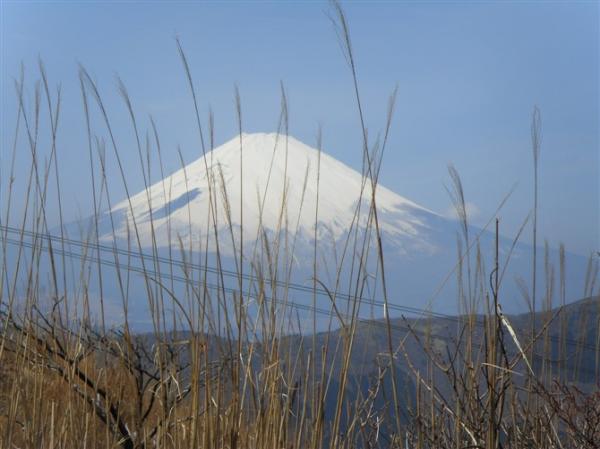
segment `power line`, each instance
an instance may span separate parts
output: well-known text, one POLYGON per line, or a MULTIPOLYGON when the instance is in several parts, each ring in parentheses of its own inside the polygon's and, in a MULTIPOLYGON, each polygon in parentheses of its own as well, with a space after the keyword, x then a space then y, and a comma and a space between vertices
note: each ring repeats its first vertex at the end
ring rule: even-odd
MULTIPOLYGON (((212 274, 221 274, 238 279, 240 275, 235 271, 198 264, 191 261, 183 261, 145 253, 141 251, 134 251, 112 246, 87 242, 44 233, 22 230, 17 228, 0 225, 0 229, 10 233, 22 234, 29 237, 57 242, 62 242, 86 249, 94 249, 98 251, 104 251, 146 261, 157 261, 179 267, 184 270, 190 269, 208 272, 212 274)), ((329 297, 329 292, 321 288, 315 288, 293 282, 282 281, 261 277, 259 281, 292 290, 329 297)), ((388 303, 387 308, 402 312, 417 314, 423 314, 441 318, 454 319, 456 316, 419 308, 388 303)), ((385 304, 381 301, 356 296, 336 291, 335 298, 350 301, 358 300, 367 301, 371 305, 383 308, 385 304)), ((249 281, 257 281, 258 277, 245 273, 242 278, 249 281)))
MULTIPOLYGON (((62 241, 84 248, 99 249, 97 257, 60 249, 55 247, 51 248, 54 252, 82 260, 116 268, 122 268, 142 275, 171 279, 178 282, 187 283, 192 282, 191 278, 163 273, 158 273, 154 270, 144 269, 130 264, 122 265, 110 260, 102 259, 99 254, 101 250, 137 258, 144 257, 152 259, 157 259, 150 255, 112 247, 105 245, 98 245, 71 239, 63 239, 59 236, 16 229, 0 225, 7 232, 21 234, 36 238, 51 239, 55 241, 62 241)), ((274 298, 263 294, 261 298, 266 301, 290 306, 300 310, 311 311, 321 315, 334 316, 332 311, 293 301, 288 299, 284 300, 274 298)), ((440 313, 436 313, 422 309, 391 304, 387 308, 403 312, 427 314, 450 321, 458 323, 462 322, 461 317, 440 313)), ((171 263, 182 268, 191 266, 217 274, 221 271, 228 276, 235 276, 236 272, 229 270, 222 270, 212 267, 205 267, 195 264, 164 258, 160 258, 166 263, 171 263)), ((549 339, 556 343, 564 342, 569 345, 592 350, 596 350, 595 346, 584 342, 550 335, 549 339)), ((370 305, 383 306, 383 303, 375 300, 336 292, 334 297, 350 301, 356 301, 370 305)), ((232 294, 238 293, 239 289, 197 280, 199 284, 210 290, 218 290, 232 294)), ((13 245, 31 248, 40 248, 47 252, 50 248, 19 240, 3 237, 2 240, 13 245)), ((312 293, 316 292, 313 289, 300 284, 278 281, 273 284, 295 290, 312 293)), ((362 318, 358 318, 359 322, 371 324, 384 327, 384 323, 377 320, 362 318)), ((396 330, 417 331, 409 326, 393 325, 396 330)), ((329 297, 328 293, 322 289, 316 289, 317 294, 329 297)), ((444 339, 449 336, 422 332, 428 335, 444 339)), ((245 274, 244 279, 255 281, 259 279, 245 274)), ((350 319, 349 315, 339 313, 341 318, 350 319)), ((483 327, 484 323, 478 320, 475 324, 479 327, 483 327)), ((259 299, 256 294, 249 293, 252 299, 259 299)), ((264 279, 260 279, 263 283, 268 281, 264 279)))

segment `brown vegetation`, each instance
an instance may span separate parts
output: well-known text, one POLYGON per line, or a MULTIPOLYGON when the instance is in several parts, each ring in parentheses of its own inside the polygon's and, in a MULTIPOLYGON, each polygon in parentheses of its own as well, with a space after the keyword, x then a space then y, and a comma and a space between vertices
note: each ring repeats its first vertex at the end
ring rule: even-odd
MULTIPOLYGON (((0 286, 0 448, 287 448, 532 448, 600 448, 600 396, 598 392, 598 331, 594 332, 592 344, 585 334, 566 350, 569 339, 561 307, 553 309, 553 276, 548 276, 545 294, 531 294, 545 305, 545 313, 531 316, 531 326, 516 326, 501 312, 501 266, 497 255, 491 274, 485 272, 475 236, 470 235, 459 173, 452 169, 453 198, 463 225, 457 268, 461 316, 454 321, 451 334, 437 335, 436 322, 427 317, 400 320, 366 321, 358 316, 367 275, 362 269, 371 250, 377 255, 379 279, 387 307, 386 275, 375 197, 379 168, 393 114, 395 94, 391 100, 381 145, 371 145, 364 124, 355 64, 347 23, 341 8, 335 3, 333 20, 353 76, 364 138, 364 187, 371 186, 372 197, 359 206, 369 210, 369 233, 349 233, 346 244, 356 254, 357 278, 346 288, 354 299, 346 310, 336 307, 337 291, 328 291, 331 306, 325 312, 336 331, 306 336, 286 333, 295 317, 294 304, 286 297, 290 282, 287 270, 277 271, 289 242, 259 238, 269 262, 264 267, 258 259, 247 266, 239 255, 237 290, 220 283, 212 293, 202 286, 202 273, 188 275, 182 297, 171 287, 175 275, 158 261, 158 248, 144 258, 134 221, 126 262, 115 251, 112 258, 99 259, 97 234, 80 241, 86 256, 80 258, 75 287, 67 281, 69 245, 65 235, 48 238, 46 195, 53 185, 61 196, 55 149, 60 107, 60 92, 52 96, 42 64, 32 112, 26 109, 22 80, 16 84, 20 103, 16 136, 24 134, 32 159, 26 212, 16 245, 16 258, 9 259, 9 228, 0 226, 3 253, 0 286), (90 272, 98 273, 101 282, 121 285, 125 326, 108 330, 103 312, 95 321, 87 282, 90 272), (140 260, 153 332, 135 335, 129 324, 127 286, 120 276, 128 276, 135 256, 140 260), (39 156, 39 124, 47 107, 52 153, 44 163, 39 156), (373 360, 363 373, 357 373, 356 353, 365 350, 373 360), (594 366, 593 382, 580 382, 578 366, 594 366), (50 273, 40 270, 41 254, 50 254, 50 273), (259 305, 257 315, 248 314, 250 291, 259 305), (593 364, 574 362, 583 356, 596 360, 593 364), (25 272, 26 289, 19 287, 25 272)), ((90 160, 102 187, 94 193, 94 209, 106 193, 105 146, 110 147, 120 164, 118 148, 102 99, 92 79, 82 67, 80 72, 82 96, 88 127, 91 107, 97 107, 108 137, 108 144, 89 135, 90 160)), ((212 147, 212 119, 208 131, 202 127, 189 64, 178 41, 204 150, 212 147)), ((591 259, 586 293, 593 303, 598 266, 591 259)), ((533 117, 533 144, 536 168, 539 155, 539 111, 533 117)), ((119 87, 130 113, 132 126, 138 137, 136 117, 124 85, 119 87)), ((287 110, 284 92, 279 132, 287 128, 287 110)), ((315 240, 314 291, 320 288, 315 240)), ((181 260, 190 260, 190 251, 179 241, 181 260)), ((143 171, 147 158, 140 143, 140 163, 143 171)), ((240 100, 236 94, 240 130, 242 123, 240 100)), ((213 195, 224 194, 215 179, 213 195)), ((313 303, 310 314, 324 313, 313 303)), ((3 224, 9 223, 10 198, 3 224)), ((154 140, 160 156, 158 133, 154 140)), ((230 226, 232 241, 236 230, 230 226)), ((122 166, 122 182, 127 185, 122 166)))

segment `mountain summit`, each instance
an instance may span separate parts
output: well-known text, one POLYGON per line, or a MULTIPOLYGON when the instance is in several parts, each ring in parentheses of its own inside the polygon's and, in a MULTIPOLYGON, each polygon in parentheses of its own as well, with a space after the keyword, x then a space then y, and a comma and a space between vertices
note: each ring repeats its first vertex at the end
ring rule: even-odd
MULTIPOLYGON (((165 247, 181 238, 186 243, 191 236, 193 245, 211 245, 215 230, 222 237, 224 250, 233 251, 231 235, 239 242, 240 234, 245 241, 254 242, 263 231, 275 234, 282 231, 308 239, 314 238, 316 218, 318 238, 337 242, 357 223, 364 228, 368 219, 371 196, 370 182, 359 173, 336 159, 307 145, 292 137, 273 133, 254 133, 237 136, 145 190, 131 197, 131 208, 128 199, 118 203, 112 210, 113 216, 118 217, 116 231, 117 237, 126 238, 128 230, 133 233, 135 220, 143 245, 151 245, 153 231, 158 247, 165 247), (361 193, 363 200, 359 208, 361 193)), ((380 227, 389 237, 405 246, 433 249, 425 236, 425 230, 431 227, 431 221, 441 217, 382 186, 378 186, 376 193, 377 206, 381 216, 380 227)), ((112 239, 112 233, 107 233, 101 238, 112 239)))

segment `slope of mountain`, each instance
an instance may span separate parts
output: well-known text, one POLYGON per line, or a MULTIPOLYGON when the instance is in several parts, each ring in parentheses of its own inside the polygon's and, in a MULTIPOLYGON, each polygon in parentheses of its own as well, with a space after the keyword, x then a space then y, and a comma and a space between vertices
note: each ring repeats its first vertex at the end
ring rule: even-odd
MULTIPOLYGON (((546 369, 555 378, 569 379, 571 383, 584 391, 595 391, 598 387, 598 374, 600 367, 598 360, 599 340, 600 295, 577 301, 565 307, 556 307, 545 312, 520 314, 507 317, 521 342, 529 342, 532 316, 537 324, 537 329, 548 328, 548 333, 539 339, 531 365, 537 373, 546 369)), ((396 349, 403 343, 395 362, 399 390, 404 404, 409 407, 414 405, 417 375, 426 378, 432 370, 429 356, 433 357, 444 366, 449 365, 458 345, 465 354, 465 335, 460 331, 466 327, 467 318, 459 317, 427 317, 423 319, 397 319, 392 321, 392 340, 396 349)), ((358 328, 354 337, 354 349, 351 357, 350 367, 349 397, 367 396, 369 381, 377 376, 377 368, 387 361, 388 343, 385 323, 381 321, 364 321, 358 328), (383 359, 383 363, 377 363, 378 359, 383 359)), ((436 375, 435 388, 445 398, 453 398, 451 379, 447 373, 434 369, 436 375)), ((343 330, 330 333, 318 333, 316 346, 320 347, 328 341, 332 347, 342 338, 343 330)), ((480 345, 484 345, 483 328, 483 316, 476 318, 476 330, 472 336, 476 348, 473 353, 478 353, 480 345)), ((519 353, 505 329, 507 356, 513 361, 519 353)), ((333 356, 326 361, 335 374, 341 370, 341 361, 333 356)), ((293 336, 289 343, 291 348, 302 348, 302 339, 293 336)), ((459 358, 453 361, 458 371, 463 367, 463 361, 459 358)), ((305 338, 305 345, 310 347, 311 337, 305 338)), ((409 414, 405 408, 401 413, 403 418, 409 414)), ((386 383, 388 392, 391 384, 389 377, 386 383)), ((515 369, 522 370, 527 368, 521 364, 515 369)), ((380 399, 378 406, 383 407, 384 401, 380 399)), ((334 408, 333 400, 329 407, 334 408)), ((339 386, 333 385, 333 391, 339 386)))
MULTIPOLYGON (((531 365, 537 373, 543 370, 542 363, 546 364, 554 379, 568 379, 570 383, 585 391, 592 391, 597 389, 599 343, 600 295, 577 301, 565 307, 556 307, 543 312, 506 316, 520 342, 529 342, 532 318, 536 323, 538 330, 544 328, 548 330, 547 334, 539 338, 531 365)), ((391 322, 393 350, 399 350, 395 361, 397 386, 402 402, 401 414, 403 419, 407 419, 410 407, 414 406, 417 376, 427 379, 432 369, 430 356, 435 358, 442 367, 453 363, 459 373, 464 365, 466 334, 461 331, 467 327, 468 318, 464 316, 442 317, 429 316, 418 319, 402 317, 391 322), (461 357, 454 358, 458 347, 461 351, 461 357)), ((380 320, 365 320, 358 325, 353 337, 353 348, 350 358, 346 396, 350 402, 357 397, 366 398, 370 387, 379 374, 378 368, 387 366, 389 350, 386 324, 380 320)), ((329 348, 326 360, 316 359, 316 372, 322 372, 323 362, 332 375, 325 403, 326 416, 330 417, 334 415, 343 364, 341 353, 345 330, 333 330, 310 335, 292 335, 280 340, 281 360, 296 361, 295 369, 297 385, 302 385, 302 377, 306 371, 305 360, 301 355, 310 353, 314 344, 319 352, 325 347, 329 348)), ((454 398, 450 375, 452 371, 445 372, 433 368, 436 375, 435 385, 437 393, 446 398, 454 398)), ((475 322, 472 339, 474 345, 473 360, 481 356, 480 350, 485 341, 483 333, 484 325, 483 316, 477 316, 475 322)), ((504 329, 506 353, 510 360, 515 360, 519 352, 508 332, 504 329)), ((254 350, 254 362, 258 370, 263 351, 269 352, 272 348, 257 344, 254 350)), ((376 400, 376 409, 382 409, 388 399, 383 392, 376 400)), ((391 391, 391 379, 389 369, 383 379, 384 390, 391 391)), ((215 343, 210 347, 214 353, 210 356, 217 359, 219 355, 215 343)), ((518 371, 528 369, 522 363, 514 368, 518 371)), ((150 334, 141 337, 148 338, 151 345, 155 337, 150 334)), ((186 352, 182 357, 185 361, 189 356, 186 352)))

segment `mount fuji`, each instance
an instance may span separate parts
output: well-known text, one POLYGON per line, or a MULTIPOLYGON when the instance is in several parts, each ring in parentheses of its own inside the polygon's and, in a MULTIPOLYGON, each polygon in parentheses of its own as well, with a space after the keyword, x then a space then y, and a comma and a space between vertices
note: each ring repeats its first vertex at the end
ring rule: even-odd
MULTIPOLYGON (((209 250, 215 250, 215 239, 208 238, 215 233, 229 237, 219 241, 221 253, 232 255, 234 241, 239 249, 240 239, 247 245, 255 242, 259 231, 274 233, 284 230, 306 240, 314 239, 316 225, 318 241, 337 241, 344 237, 353 226, 365 227, 368 219, 371 185, 361 174, 323 152, 310 147, 292 137, 275 134, 241 134, 145 190, 117 204, 112 210, 114 216, 120 217, 114 233, 123 240, 136 226, 143 246, 151 246, 154 240, 159 247, 166 247, 181 238, 195 247, 208 240, 209 250), (361 196, 363 205, 361 211, 356 210, 361 196), (230 225, 234 229, 232 242, 230 225)), ((392 240, 395 252, 409 254, 417 252, 435 253, 436 249, 428 233, 441 223, 444 218, 382 186, 376 186, 376 203, 380 215, 384 217, 380 222, 380 228, 392 240)), ((102 236, 102 240, 110 240, 114 236, 109 232, 102 236)))
MULTIPOLYGON (((208 266, 220 266, 234 270, 244 263, 243 273, 273 273, 273 266, 285 273, 286 281, 312 287, 315 275, 330 291, 344 290, 351 295, 348 285, 356 282, 358 269, 363 271, 364 290, 372 298, 381 298, 380 269, 372 220, 371 185, 369 179, 336 159, 289 136, 272 133, 255 133, 239 135, 144 190, 116 204, 112 209, 89 221, 88 229, 94 228, 101 243, 121 246, 126 242, 173 257, 178 252, 188 260, 203 260, 193 254, 211 255, 203 259, 208 266)), ((467 260, 473 265, 471 285, 474 289, 486 289, 494 262, 495 240, 493 233, 476 228, 468 228, 473 242, 469 258, 459 265, 457 239, 461 229, 458 221, 438 214, 377 184, 375 197, 382 245, 389 302, 405 312, 427 308, 440 313, 459 313, 457 298, 457 272, 462 269, 464 282, 467 282, 467 260), (477 271, 480 279, 477 285, 474 279, 477 271)), ((500 237, 500 261, 503 274, 501 298, 504 310, 512 313, 528 310, 515 279, 527 280, 531 278, 531 246, 500 237), (503 268, 510 255, 510 264, 503 268)), ((567 253, 567 298, 578 299, 583 293, 584 257, 567 253)), ((558 266, 558 250, 549 250, 549 260, 558 266)), ((370 309, 370 317, 380 317, 384 311, 370 309)), ((298 302, 306 302, 306 294, 296 293, 298 302)), ((544 263, 539 262, 540 279, 544 278, 544 263)), ((320 298, 326 308, 330 306, 329 298, 320 298)))

